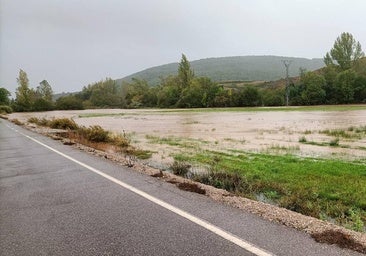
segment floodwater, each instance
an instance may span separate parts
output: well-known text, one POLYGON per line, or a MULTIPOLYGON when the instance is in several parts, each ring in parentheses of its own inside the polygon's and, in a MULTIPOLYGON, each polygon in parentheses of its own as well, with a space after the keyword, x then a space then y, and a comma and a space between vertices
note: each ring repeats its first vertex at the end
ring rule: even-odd
POLYGON ((135 147, 155 152, 152 160, 166 162, 171 160, 172 154, 184 151, 196 151, 202 149, 208 149, 226 152, 239 151, 262 152, 274 154, 293 154, 302 156, 346 159, 351 160, 358 159, 366 162, 366 136, 364 132, 361 137, 344 138, 339 136, 338 146, 330 146, 329 142, 336 139, 321 132, 325 130, 341 129, 346 130, 351 127, 366 127, 366 110, 336 111, 261 111, 257 112, 235 111, 224 111, 220 110, 214 111, 166 110, 134 110, 112 109, 99 109, 97 110, 67 111, 60 111, 29 113, 14 113, 10 115, 10 119, 16 118, 24 122, 31 116, 50 118, 65 117, 72 118, 80 125, 88 126, 99 125, 105 129, 118 133, 124 132, 131 137, 132 143, 135 147), (172 139, 181 143, 179 145, 172 145, 168 143, 164 143, 164 139, 172 139), (307 144, 299 142, 300 138, 305 139, 307 144), (186 142, 185 146, 181 145, 186 142))

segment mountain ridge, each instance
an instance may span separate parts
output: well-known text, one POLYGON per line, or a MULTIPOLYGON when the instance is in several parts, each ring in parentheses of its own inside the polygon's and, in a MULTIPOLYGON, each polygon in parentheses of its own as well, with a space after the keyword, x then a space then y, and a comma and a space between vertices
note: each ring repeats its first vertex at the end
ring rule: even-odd
MULTIPOLYGON (((291 57, 268 55, 249 55, 247 56, 213 57, 191 61, 191 66, 197 76, 203 76, 208 77, 214 81, 218 82, 227 81, 255 81, 259 80, 264 81, 274 81, 285 77, 285 68, 281 60, 288 60, 292 62, 289 68, 289 76, 298 76, 300 67, 309 71, 316 70, 325 66, 322 58, 312 58, 312 59, 297 57, 291 57)), ((151 85, 157 85, 159 82, 161 77, 166 77, 170 75, 176 75, 179 64, 178 62, 174 62, 148 68, 130 75, 116 80, 118 83, 129 82, 134 78, 146 80, 151 85)))

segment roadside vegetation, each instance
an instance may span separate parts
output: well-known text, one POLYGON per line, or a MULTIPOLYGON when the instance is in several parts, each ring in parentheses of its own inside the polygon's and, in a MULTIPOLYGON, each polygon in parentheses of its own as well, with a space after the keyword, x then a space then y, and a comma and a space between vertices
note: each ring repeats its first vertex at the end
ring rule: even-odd
POLYGON ((73 144, 74 143, 78 143, 98 149, 104 151, 112 150, 118 152, 124 152, 136 156, 137 158, 144 159, 151 157, 151 152, 146 151, 134 148, 131 144, 131 140, 126 133, 118 134, 112 133, 104 129, 100 126, 96 125, 88 127, 82 126, 77 125, 74 120, 67 118, 63 118, 49 119, 43 118, 31 117, 26 121, 40 126, 47 127, 54 129, 60 129, 64 131, 57 131, 55 132, 57 135, 69 140, 67 143, 73 144))
POLYGON ((236 194, 270 203, 310 216, 334 222, 356 231, 365 232, 366 214, 366 165, 355 162, 347 162, 333 159, 303 158, 292 155, 277 155, 262 153, 237 152, 232 154, 206 150, 196 154, 182 153, 175 155, 175 162, 171 168, 175 173, 203 183, 227 190, 236 194), (204 166, 206 171, 195 172, 194 166, 204 166))

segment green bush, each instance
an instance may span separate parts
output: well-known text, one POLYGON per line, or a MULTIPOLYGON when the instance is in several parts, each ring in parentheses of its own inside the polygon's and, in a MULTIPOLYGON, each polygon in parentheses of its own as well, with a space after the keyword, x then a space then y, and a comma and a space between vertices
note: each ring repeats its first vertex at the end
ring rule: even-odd
POLYGON ((49 126, 50 121, 48 119, 44 118, 41 119, 36 117, 30 117, 27 121, 27 122, 36 124, 42 126, 49 126))
POLYGON ((123 134, 114 134, 109 136, 109 142, 110 142, 115 145, 121 147, 128 147, 130 144, 130 140, 125 133, 123 134))
POLYGON ((195 175, 193 179, 196 181, 219 188, 227 190, 227 191, 236 193, 249 195, 252 191, 252 187, 246 179, 246 178, 236 173, 222 172, 210 171, 209 173, 205 174, 203 174, 195 175))
POLYGON ((65 129, 74 130, 78 129, 78 125, 76 124, 74 120, 67 118, 56 118, 58 119, 53 119, 49 121, 48 125, 50 128, 57 129, 65 129))
POLYGON ((336 139, 331 140, 329 143, 330 146, 335 147, 339 146, 339 138, 334 138, 336 139))
POLYGON ((0 105, 0 114, 4 113, 9 114, 13 112, 12 108, 10 106, 4 105, 0 105))
POLYGON ((87 128, 86 127, 82 127, 78 129, 78 131, 79 135, 80 135, 86 139, 93 142, 109 142, 109 132, 105 130, 100 126, 98 125, 94 125, 96 126, 91 126, 87 128))
POLYGON ((17 119, 14 119, 10 120, 11 122, 17 125, 21 126, 24 124, 22 122, 17 119))
POLYGON ((184 162, 178 161, 174 161, 174 162, 170 167, 173 173, 173 174, 181 176, 186 177, 189 171, 190 165, 184 162))
POLYGON ((306 143, 307 141, 306 137, 304 136, 303 136, 299 138, 299 142, 302 143, 306 143))

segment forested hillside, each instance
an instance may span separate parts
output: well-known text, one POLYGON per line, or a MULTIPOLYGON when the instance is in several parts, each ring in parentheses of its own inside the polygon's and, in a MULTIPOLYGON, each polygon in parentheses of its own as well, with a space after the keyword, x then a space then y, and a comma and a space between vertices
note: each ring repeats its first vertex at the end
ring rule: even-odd
MULTIPOLYGON (((196 76, 200 76, 207 77, 214 81, 250 81, 254 80, 269 81, 277 80, 285 76, 285 69, 282 60, 291 60, 289 71, 290 76, 298 76, 300 68, 310 71, 318 69, 324 66, 323 59, 313 59, 286 57, 273 56, 238 56, 234 57, 210 58, 192 61, 191 66, 194 71, 196 76)), ((141 80, 145 80, 151 85, 157 85, 160 81, 160 77, 166 77, 170 75, 176 75, 179 63, 173 63, 154 67, 133 74, 121 79, 116 79, 119 84, 123 81, 131 82, 134 77, 141 80)))
POLYGON ((184 53, 179 64, 171 64, 150 69, 130 77, 131 81, 114 80, 109 78, 84 86, 81 92, 63 95, 58 98, 54 97, 51 85, 45 79, 35 88, 30 88, 26 71, 20 70, 17 80, 19 86, 16 92, 16 98, 11 100, 9 91, 4 88, 0 88, 0 111, 4 112, 19 111, 43 111, 55 109, 112 108, 194 108, 300 105, 343 104, 353 104, 366 103, 366 58, 360 43, 355 40, 351 34, 345 32, 338 37, 330 51, 326 53, 323 60, 317 59, 310 60, 306 59, 266 56, 214 58, 197 61, 190 63, 184 53), (285 81, 285 70, 282 60, 291 61, 289 73, 291 79, 285 81))

